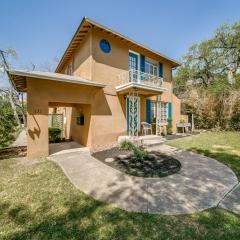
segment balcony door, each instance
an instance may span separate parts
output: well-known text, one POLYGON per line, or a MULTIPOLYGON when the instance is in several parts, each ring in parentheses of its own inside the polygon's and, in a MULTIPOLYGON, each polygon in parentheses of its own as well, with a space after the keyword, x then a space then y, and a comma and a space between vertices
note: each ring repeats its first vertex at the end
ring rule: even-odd
POLYGON ((129 62, 128 60, 129 66, 129 81, 132 82, 136 82, 138 81, 138 77, 139 63, 139 55, 131 51, 130 53, 129 51, 129 62))

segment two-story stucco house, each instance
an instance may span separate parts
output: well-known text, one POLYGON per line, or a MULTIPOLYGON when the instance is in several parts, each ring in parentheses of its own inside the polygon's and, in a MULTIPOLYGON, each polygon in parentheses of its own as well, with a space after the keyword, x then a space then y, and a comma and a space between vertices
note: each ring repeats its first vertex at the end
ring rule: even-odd
POLYGON ((172 92, 172 70, 180 65, 176 61, 134 41, 125 36, 87 18, 83 18, 81 23, 60 61, 54 73, 46 72, 14 70, 8 70, 11 79, 18 91, 27 92, 27 118, 28 152, 28 158, 44 157, 49 155, 48 133, 49 115, 49 109, 54 109, 58 107, 65 109, 66 137, 92 149, 115 142, 119 136, 126 135, 137 136, 141 130, 141 122, 156 123, 157 135, 165 128, 169 121, 172 121, 173 132, 176 132, 176 125, 183 117, 180 111, 180 101, 172 92))

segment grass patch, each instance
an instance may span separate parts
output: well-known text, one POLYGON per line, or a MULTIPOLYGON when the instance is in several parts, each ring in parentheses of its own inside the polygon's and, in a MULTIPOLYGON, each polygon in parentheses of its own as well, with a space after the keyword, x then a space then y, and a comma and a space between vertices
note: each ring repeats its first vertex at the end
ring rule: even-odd
POLYGON ((192 151, 207 156, 211 157, 223 163, 232 169, 240 180, 240 132, 206 132, 208 133, 203 133, 195 136, 179 139, 174 140, 169 142, 169 145, 179 148, 192 151))
POLYGON ((73 187, 61 170, 56 164, 48 160, 36 161, 29 161, 22 159, 9 159, 0 161, 0 239, 92 239, 158 239, 182 239, 186 240, 191 239, 240 239, 240 216, 221 209, 213 209, 196 214, 181 216, 170 216, 154 215, 138 213, 129 213, 109 205, 94 200, 73 187))

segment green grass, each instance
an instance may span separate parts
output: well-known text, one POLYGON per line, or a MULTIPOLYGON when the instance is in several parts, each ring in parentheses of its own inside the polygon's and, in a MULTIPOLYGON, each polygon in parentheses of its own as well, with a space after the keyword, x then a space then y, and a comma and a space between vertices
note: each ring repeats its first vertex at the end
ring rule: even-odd
POLYGON ((175 140, 169 142, 169 145, 175 146, 175 147, 188 150, 214 158, 228 166, 233 170, 240 180, 240 132, 207 132, 202 134, 191 137, 184 138, 175 140))
POLYGON ((196 214, 181 216, 170 216, 154 215, 138 213, 129 213, 109 205, 94 200, 75 188, 73 186, 64 175, 61 169, 52 162, 47 160, 37 161, 34 162, 21 159, 8 159, 0 161, 0 239, 82 239, 98 240, 105 239, 147 239, 182 239, 186 240, 195 239, 232 239, 240 239, 240 216, 221 209, 213 209, 196 214))

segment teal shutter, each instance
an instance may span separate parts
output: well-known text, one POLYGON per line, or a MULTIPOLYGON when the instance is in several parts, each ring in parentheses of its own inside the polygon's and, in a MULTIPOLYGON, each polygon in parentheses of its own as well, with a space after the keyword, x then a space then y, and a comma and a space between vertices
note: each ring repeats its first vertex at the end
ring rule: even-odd
POLYGON ((144 55, 140 55, 140 70, 141 72, 145 72, 145 56, 144 55))
POLYGON ((146 99, 146 121, 147 123, 151 123, 151 100, 150 99, 146 99))
MULTIPOLYGON (((140 72, 145 72, 145 56, 144 55, 140 55, 140 72)), ((144 80, 144 75, 140 73, 140 80, 144 80)))
POLYGON ((129 99, 127 96, 126 101, 126 111, 127 125, 127 132, 129 132, 129 99))
POLYGON ((161 63, 159 63, 159 77, 163 77, 163 64, 161 63))
POLYGON ((168 120, 172 120, 172 104, 170 101, 168 104, 168 120))

